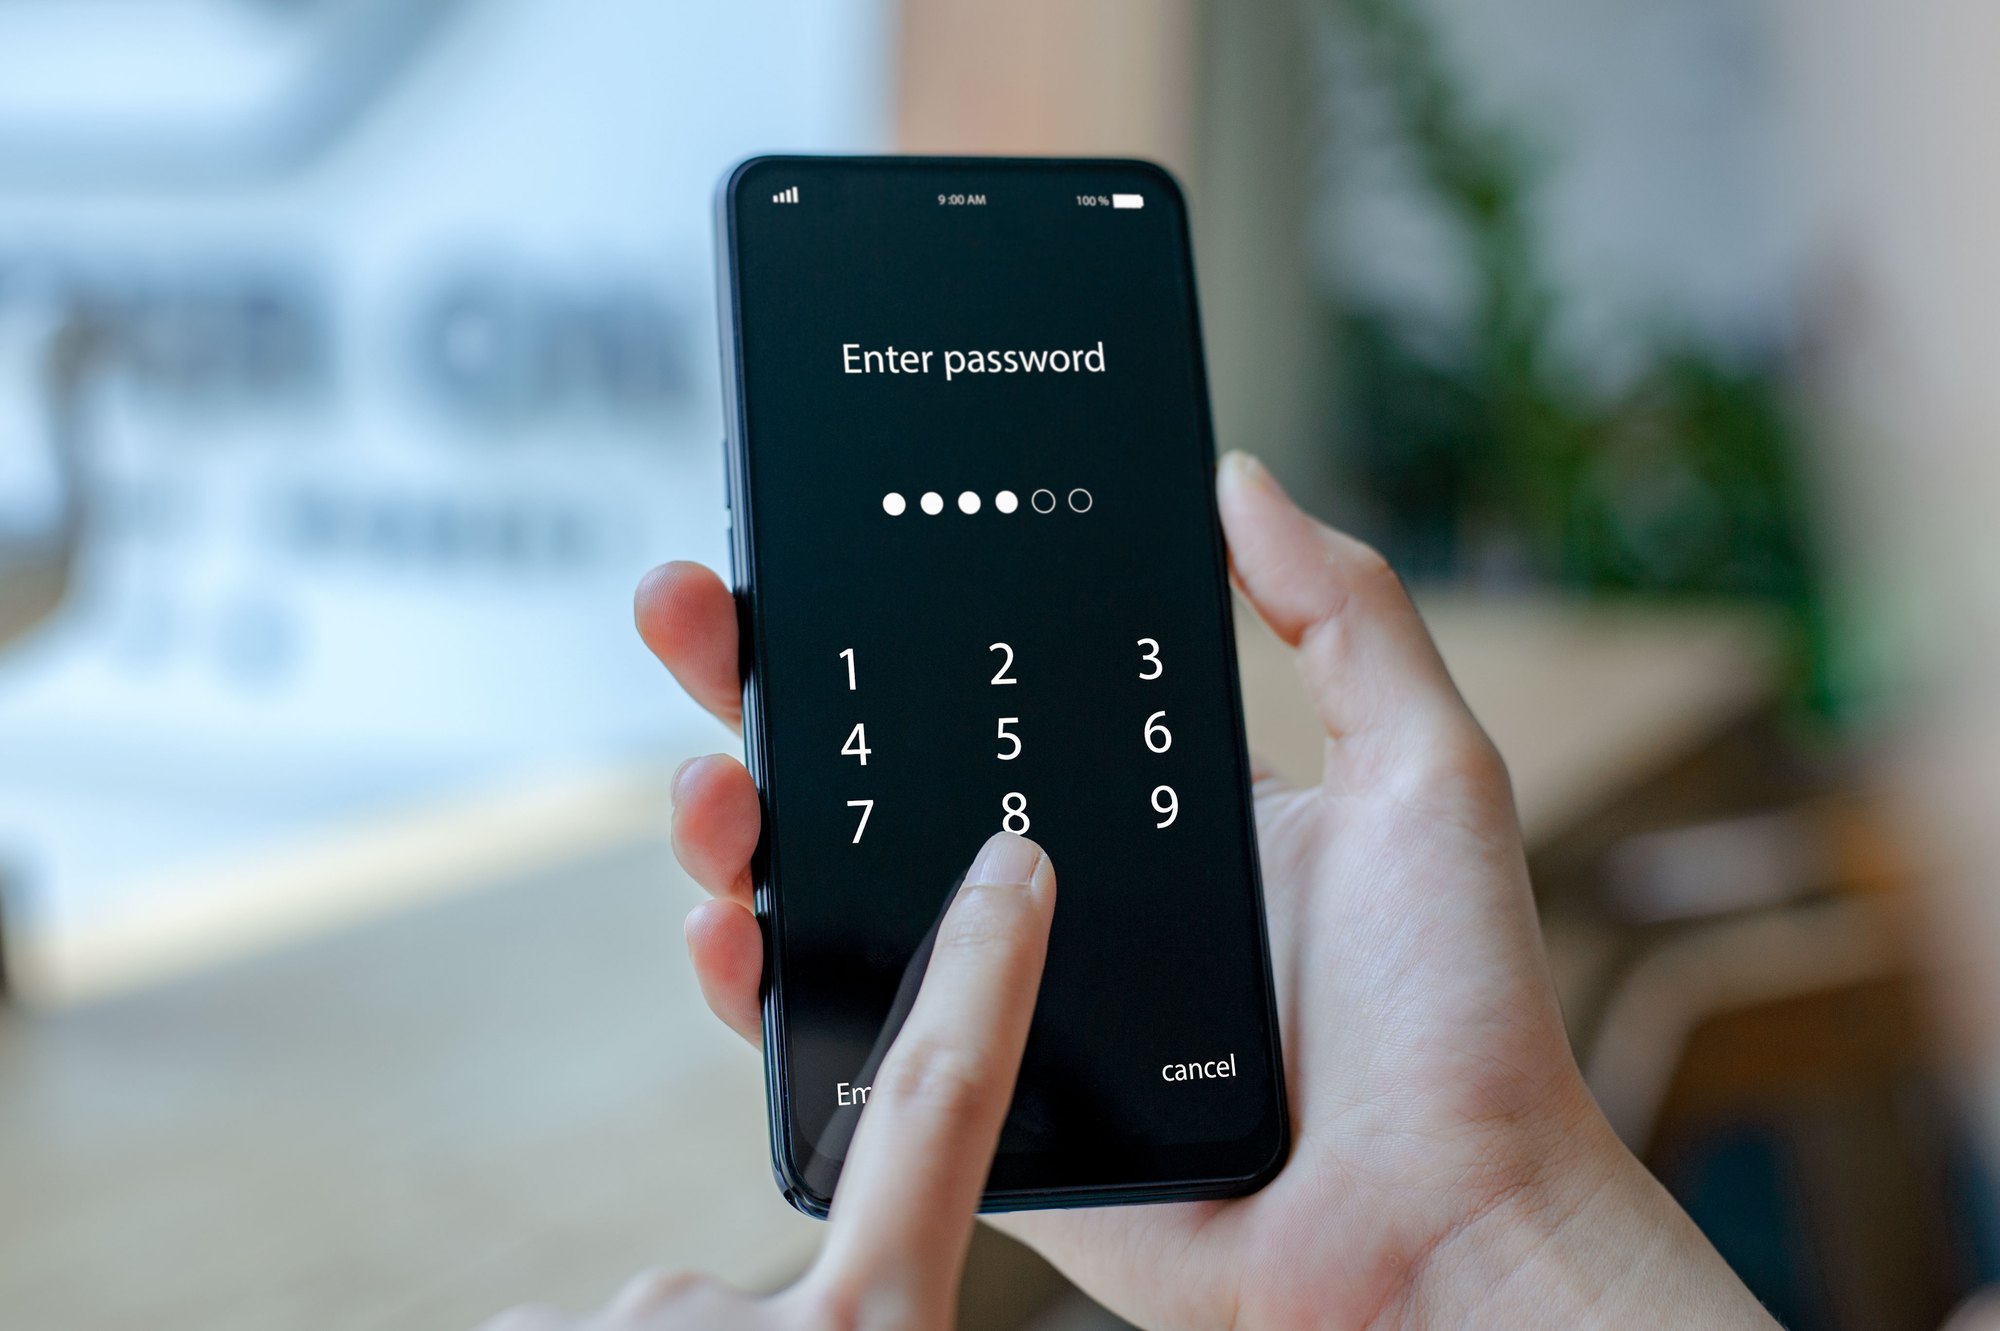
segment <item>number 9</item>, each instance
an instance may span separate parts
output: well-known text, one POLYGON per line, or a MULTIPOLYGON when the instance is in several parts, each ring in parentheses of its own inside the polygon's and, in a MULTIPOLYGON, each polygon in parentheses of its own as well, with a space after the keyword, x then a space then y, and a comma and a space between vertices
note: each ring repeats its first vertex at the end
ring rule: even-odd
POLYGON ((1176 820, 1178 813, 1178 798, 1175 791, 1169 785, 1159 785, 1152 791, 1151 806, 1155 812, 1164 815, 1164 819, 1156 824, 1156 828, 1164 828, 1169 826, 1176 820))

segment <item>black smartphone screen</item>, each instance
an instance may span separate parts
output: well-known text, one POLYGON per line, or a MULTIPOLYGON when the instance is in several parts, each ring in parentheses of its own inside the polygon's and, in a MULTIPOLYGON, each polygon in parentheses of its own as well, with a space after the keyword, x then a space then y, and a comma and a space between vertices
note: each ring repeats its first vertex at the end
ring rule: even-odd
POLYGON ((746 744, 767 813, 757 875, 769 950, 766 1033, 778 1171, 796 1203, 823 1212, 875 1068, 912 996, 934 925, 984 838, 1002 827, 1034 837, 1054 859, 1059 891, 1047 967, 1015 1100, 989 1182, 989 1208, 1217 1195, 1254 1188, 1282 1161, 1287 1133, 1224 556, 1213 496, 1214 459, 1183 199, 1165 172, 1138 162, 764 158, 741 165, 723 188, 724 305, 736 582, 744 613, 746 744))

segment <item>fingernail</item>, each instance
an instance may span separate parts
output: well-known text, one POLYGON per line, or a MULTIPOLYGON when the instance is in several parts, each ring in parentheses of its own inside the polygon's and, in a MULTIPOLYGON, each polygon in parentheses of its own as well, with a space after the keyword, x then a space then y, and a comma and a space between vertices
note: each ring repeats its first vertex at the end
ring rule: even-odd
POLYGON ((670 779, 669 798, 672 803, 679 803, 681 799, 681 789, 684 777, 693 765, 700 760, 698 756, 684 760, 678 765, 670 779))
POLYGON ((1221 470, 1232 483, 1243 484, 1259 482, 1269 483, 1269 472, 1258 459, 1244 451, 1233 449, 1225 454, 1221 461, 1221 470))
POLYGON ((1030 885, 1043 853, 1035 843, 1017 835, 1003 831, 995 834, 985 843, 972 865, 966 879, 968 883, 1030 885))

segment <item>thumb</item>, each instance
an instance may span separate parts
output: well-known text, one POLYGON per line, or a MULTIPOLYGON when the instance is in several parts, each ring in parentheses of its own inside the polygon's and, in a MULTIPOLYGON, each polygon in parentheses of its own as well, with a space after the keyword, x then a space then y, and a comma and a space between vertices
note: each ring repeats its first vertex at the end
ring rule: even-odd
POLYGON ((1327 734, 1338 747, 1389 737, 1399 740, 1447 731, 1479 733, 1412 602, 1386 560, 1368 545, 1319 523, 1297 507, 1261 463, 1243 452, 1226 453, 1219 467, 1218 500, 1235 576, 1244 595, 1271 629, 1298 652, 1297 663, 1327 734))

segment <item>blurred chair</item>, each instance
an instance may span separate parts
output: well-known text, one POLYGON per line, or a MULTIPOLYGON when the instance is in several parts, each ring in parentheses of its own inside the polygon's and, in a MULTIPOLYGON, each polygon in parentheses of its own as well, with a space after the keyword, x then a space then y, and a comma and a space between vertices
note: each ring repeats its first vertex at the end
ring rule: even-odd
POLYGON ((1840 794, 1804 799, 1777 809, 1634 834, 1603 856, 1599 895, 1609 927, 1623 934, 1600 991, 1568 1006, 1591 1090, 1622 1137, 1648 1162, 1782 1322, 1801 1331, 1929 1331, 1964 1290, 1949 1144, 1955 1135, 1927 1059, 1927 1023, 1906 913, 1917 872, 1871 800, 1840 794))

